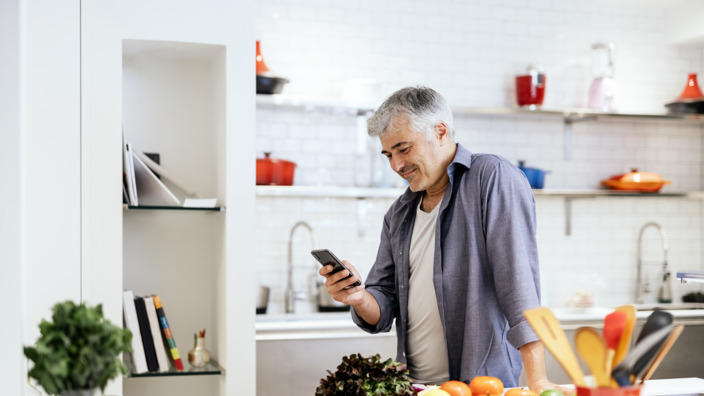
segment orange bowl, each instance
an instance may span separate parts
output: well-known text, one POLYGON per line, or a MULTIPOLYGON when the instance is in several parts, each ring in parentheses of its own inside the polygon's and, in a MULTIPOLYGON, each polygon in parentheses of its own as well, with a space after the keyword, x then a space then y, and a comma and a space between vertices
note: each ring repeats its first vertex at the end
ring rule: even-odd
POLYGON ((620 175, 617 175, 601 182, 601 184, 611 189, 627 191, 652 192, 658 192, 664 185, 668 185, 672 182, 669 180, 664 180, 659 174, 648 172, 640 172, 636 169, 633 169, 632 172, 620 175))

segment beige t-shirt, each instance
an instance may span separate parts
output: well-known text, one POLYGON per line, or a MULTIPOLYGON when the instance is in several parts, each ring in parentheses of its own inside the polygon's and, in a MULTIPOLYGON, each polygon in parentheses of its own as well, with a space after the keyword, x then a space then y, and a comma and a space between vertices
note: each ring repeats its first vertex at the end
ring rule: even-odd
POLYGON ((449 379, 448 359, 445 339, 433 283, 433 275, 436 223, 438 216, 440 203, 429 213, 423 212, 418 204, 410 248, 410 269, 408 315, 408 326, 406 352, 407 362, 411 377, 421 383, 441 384, 449 379))

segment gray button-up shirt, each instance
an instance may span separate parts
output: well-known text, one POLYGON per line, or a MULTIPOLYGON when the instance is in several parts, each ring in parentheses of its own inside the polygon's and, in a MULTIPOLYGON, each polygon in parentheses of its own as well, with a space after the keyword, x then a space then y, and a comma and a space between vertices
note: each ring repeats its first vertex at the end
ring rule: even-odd
MULTIPOLYGON (((525 175, 505 158, 488 154, 473 154, 458 144, 455 156, 447 171, 450 181, 442 201, 436 231, 433 281, 446 340, 450 378, 467 382, 476 376, 487 375, 500 378, 506 387, 517 387, 522 365, 521 356, 517 348, 538 338, 522 315, 523 311, 540 305, 539 275, 534 196, 525 175)), ((422 192, 413 192, 409 189, 393 203, 385 216, 377 258, 365 282, 366 288, 379 303, 381 314, 379 322, 373 326, 365 322, 352 310, 353 321, 361 328, 371 333, 390 331, 395 318, 398 343, 396 360, 404 362, 408 313, 409 252, 416 207, 422 192)))

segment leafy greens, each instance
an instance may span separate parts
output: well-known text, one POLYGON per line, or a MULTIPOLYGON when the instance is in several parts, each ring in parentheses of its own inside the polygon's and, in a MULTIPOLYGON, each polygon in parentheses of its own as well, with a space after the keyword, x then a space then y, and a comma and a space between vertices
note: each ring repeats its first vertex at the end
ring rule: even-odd
POLYGON ((316 390, 315 396, 373 396, 396 395, 415 395, 416 393, 412 387, 408 369, 406 365, 394 361, 390 358, 383 362, 379 354, 369 357, 362 357, 359 353, 343 357, 342 362, 334 373, 327 369, 328 376, 320 381, 320 385, 316 390))

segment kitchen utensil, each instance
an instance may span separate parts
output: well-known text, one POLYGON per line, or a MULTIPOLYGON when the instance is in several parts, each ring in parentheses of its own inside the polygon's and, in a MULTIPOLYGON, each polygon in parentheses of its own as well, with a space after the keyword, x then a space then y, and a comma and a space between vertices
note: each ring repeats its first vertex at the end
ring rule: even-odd
POLYGON ((619 365, 614 368, 611 374, 620 387, 632 386, 631 376, 634 372, 633 368, 637 361, 644 357, 652 347, 656 346, 668 336, 675 325, 669 324, 645 336, 628 354, 619 365))
POLYGON ((596 329, 589 327, 581 327, 577 329, 575 336, 575 347, 580 357, 591 371, 599 387, 608 387, 610 383, 610 377, 605 369, 605 360, 607 356, 606 347, 604 340, 596 329))
POLYGON ((626 321, 625 326, 615 352, 612 362, 612 366, 617 366, 625 357, 629 349, 636 320, 636 308, 632 305, 624 305, 616 308, 616 311, 620 311, 626 313, 626 321))
POLYGON ((259 40, 256 40, 256 94, 276 94, 281 93, 284 86, 289 80, 281 77, 277 77, 268 67, 263 59, 261 51, 261 45, 259 40))
POLYGON ((674 327, 672 331, 665 341, 662 347, 651 364, 647 368, 642 378, 642 382, 649 380, 652 375, 672 347, 683 331, 684 327, 684 324, 679 324, 674 327))
MULTIPOLYGON (((656 308, 647 319, 636 341, 636 345, 642 342, 645 337, 661 328, 673 324, 673 317, 671 313, 656 308)), ((637 360, 633 367, 632 372, 636 377, 641 376, 648 364, 654 357, 664 342, 664 336, 660 342, 652 346, 641 358, 637 360)))
POLYGON ((664 185, 668 185, 672 182, 669 180, 664 180, 659 174, 648 172, 639 172, 637 168, 633 168, 630 173, 612 176, 611 178, 601 181, 602 185, 606 186, 612 189, 628 191, 653 192, 658 192, 664 185))
POLYGON ((259 75, 266 75, 271 72, 270 71, 265 62, 262 55, 261 50, 261 45, 259 40, 257 40, 256 43, 256 74, 259 75))
POLYGON ((605 370, 608 374, 611 372, 614 356, 618 345, 625 328, 626 328, 627 314, 622 311, 617 310, 605 316, 604 320, 603 335, 607 349, 607 354, 605 362, 605 370))
POLYGON ((550 172, 536 168, 526 167, 524 160, 518 160, 518 168, 521 169, 528 179, 528 180, 532 189, 542 189, 544 185, 545 175, 550 172))
POLYGON ((335 300, 331 297, 327 290, 327 287, 324 283, 318 284, 316 293, 317 295, 317 304, 319 312, 342 312, 350 310, 350 306, 335 300))
POLYGON ((270 157, 271 153, 265 152, 265 157, 256 159, 256 185, 292 185, 293 183, 296 164, 293 162, 285 160, 272 158, 270 157))
POLYGON ((515 77, 516 93, 516 98, 519 106, 528 106, 530 109, 534 109, 542 105, 544 99, 545 89, 545 74, 536 67, 532 65, 529 65, 525 74, 519 75, 515 77))
POLYGON ((261 286, 260 284, 258 291, 256 303, 256 314, 265 314, 267 310, 270 293, 270 288, 266 286, 261 286))
POLYGON ((614 79, 614 64, 613 55, 615 48, 615 44, 611 42, 606 43, 600 42, 592 45, 592 66, 593 80, 590 88, 589 95, 588 108, 597 109, 603 111, 614 111, 616 107, 615 104, 617 85, 614 79))
POLYGON ((697 73, 690 73, 688 76, 687 82, 684 89, 680 95, 676 100, 703 100, 704 96, 698 84, 697 79, 697 73))
POLYGON ((522 313, 543 343, 561 365, 572 381, 576 385, 586 386, 584 379, 584 375, 574 353, 571 348, 566 336, 559 323, 550 309, 546 307, 541 307, 533 309, 527 310, 522 313))
POLYGON ((256 93, 261 94, 277 94, 281 93, 285 84, 289 82, 289 79, 279 77, 256 75, 256 93))

